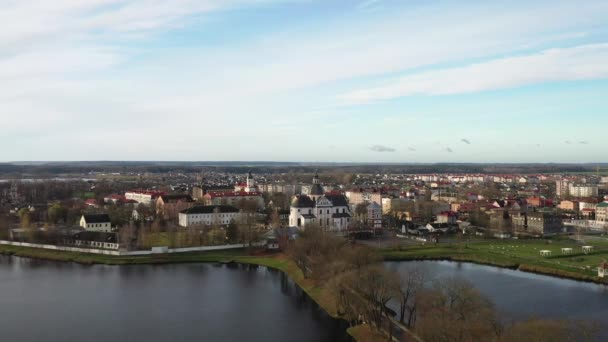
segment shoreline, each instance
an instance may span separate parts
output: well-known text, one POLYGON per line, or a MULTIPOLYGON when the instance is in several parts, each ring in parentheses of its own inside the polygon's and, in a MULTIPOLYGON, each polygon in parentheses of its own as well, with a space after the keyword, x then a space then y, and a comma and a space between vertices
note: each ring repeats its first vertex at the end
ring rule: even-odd
MULTIPOLYGON (((193 263, 234 263, 263 266, 283 272, 287 276, 303 291, 332 319, 343 320, 337 312, 335 302, 328 290, 315 284, 309 279, 305 279, 300 269, 288 258, 283 253, 254 255, 249 255, 245 249, 153 255, 149 256, 115 256, 48 250, 27 247, 0 245, 0 255, 13 256, 41 260, 64 262, 72 262, 84 265, 92 265, 96 264, 117 266, 126 265, 151 265, 193 263)), ((424 249, 420 249, 417 254, 409 255, 404 255, 394 250, 377 250, 383 262, 441 261, 462 262, 514 270, 558 278, 607 286, 608 282, 601 279, 581 274, 508 260, 490 260, 473 255, 460 254, 452 255, 434 255, 424 254, 424 249)), ((355 341, 366 340, 371 337, 371 331, 366 324, 351 326, 346 325, 346 333, 355 341)))
MULTIPOLYGON (((281 253, 260 255, 261 256, 247 255, 244 249, 233 250, 172 254, 165 254, 150 256, 133 256, 127 257, 68 252, 64 251, 53 251, 27 247, 21 247, 5 245, 0 245, 0 255, 11 256, 40 260, 62 262, 72 262, 84 265, 106 265, 115 266, 138 265, 151 265, 197 263, 235 263, 262 266, 282 272, 287 276, 332 319, 345 321, 338 315, 333 297, 328 294, 324 288, 316 286, 309 280, 304 278, 302 273, 295 264, 281 253)), ((356 342, 357 337, 350 332, 354 329, 363 325, 351 326, 347 325, 345 331, 356 342)))
POLYGON ((389 257, 383 257, 383 261, 390 262, 434 261, 439 261, 462 262, 486 266, 490 266, 505 269, 515 270, 562 279, 608 286, 608 281, 596 277, 584 275, 578 273, 559 270, 546 267, 514 262, 511 264, 502 263, 476 259, 475 257, 455 256, 429 256, 419 255, 417 256, 389 257))

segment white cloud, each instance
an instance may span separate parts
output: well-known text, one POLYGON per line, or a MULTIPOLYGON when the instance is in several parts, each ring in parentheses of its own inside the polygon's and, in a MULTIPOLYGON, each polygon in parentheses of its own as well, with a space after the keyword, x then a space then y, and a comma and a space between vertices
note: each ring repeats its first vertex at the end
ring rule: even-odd
POLYGON ((396 150, 397 149, 388 146, 380 145, 372 145, 371 147, 370 145, 370 150, 376 152, 395 152, 396 150))
POLYGON ((361 10, 366 9, 378 4, 381 0, 367 0, 363 1, 357 5, 357 8, 361 10))
POLYGON ((546 50, 539 53, 525 56, 503 58, 461 67, 437 70, 405 76, 382 86, 359 90, 341 95, 340 99, 349 103, 365 103, 414 95, 443 95, 476 92, 508 88, 554 81, 570 81, 608 78, 608 44, 594 44, 567 48, 546 50))

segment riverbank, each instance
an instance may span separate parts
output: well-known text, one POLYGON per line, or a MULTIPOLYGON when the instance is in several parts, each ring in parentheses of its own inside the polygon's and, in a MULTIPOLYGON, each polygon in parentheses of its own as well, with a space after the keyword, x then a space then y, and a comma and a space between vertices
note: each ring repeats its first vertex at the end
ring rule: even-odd
POLYGON ((563 242, 551 243, 536 241, 491 240, 481 242, 423 245, 392 249, 380 249, 379 253, 385 261, 443 260, 465 262, 519 270, 534 273, 600 284, 608 284, 607 280, 597 277, 597 267, 604 258, 608 258, 608 250, 602 244, 591 253, 576 252, 565 255, 560 253, 562 248, 575 248, 572 243, 563 242), (552 257, 542 257, 538 254, 540 250, 548 250, 552 252, 552 257))
MULTIPOLYGON (((263 266, 282 271, 287 275, 318 305, 331 317, 335 319, 341 319, 337 312, 337 303, 328 289, 318 286, 311 279, 305 279, 302 272, 288 257, 282 254, 249 255, 245 249, 191 253, 163 254, 148 256, 117 256, 67 252, 15 246, 0 245, 0 254, 52 261, 71 262, 90 265, 94 264, 111 265, 134 265, 180 263, 198 263, 202 262, 213 263, 222 263, 231 262, 263 266)), ((356 341, 374 341, 366 338, 370 336, 365 333, 365 338, 361 339, 355 334, 351 334, 356 341)), ((362 328, 351 330, 356 333, 362 331, 362 328)))

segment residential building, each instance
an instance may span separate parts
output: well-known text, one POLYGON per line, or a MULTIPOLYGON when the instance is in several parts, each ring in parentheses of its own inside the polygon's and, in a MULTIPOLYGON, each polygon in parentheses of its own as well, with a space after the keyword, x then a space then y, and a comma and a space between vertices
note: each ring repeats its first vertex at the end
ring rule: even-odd
POLYGON ((577 197, 597 197, 598 195, 598 187, 597 185, 589 184, 570 184, 568 189, 569 193, 570 196, 577 197))
POLYGON ((569 182, 566 180, 557 180, 556 183, 556 195, 561 198, 567 197, 569 194, 569 182))
POLYGON ((372 203, 370 202, 382 203, 382 195, 380 190, 376 189, 365 189, 359 188, 361 189, 354 189, 346 192, 345 194, 352 208, 354 208, 358 205, 364 203, 372 203))
POLYGON ((163 192, 157 191, 137 190, 134 190, 125 192, 125 196, 126 200, 132 200, 142 204, 149 205, 155 201, 160 196, 166 194, 163 192))
POLYGON ((535 211, 531 212, 522 212, 513 214, 511 218, 513 227, 514 230, 518 233, 540 236, 551 235, 561 233, 563 230, 563 223, 561 217, 550 211, 535 211))
POLYGON ((436 218, 436 223, 440 223, 441 224, 446 223, 450 225, 452 225, 456 224, 458 216, 456 212, 450 211, 445 211, 440 213, 439 213, 436 218))
POLYGON ((224 226, 230 224, 233 220, 236 221, 240 218, 240 211, 236 207, 227 205, 208 205, 204 206, 194 206, 181 211, 178 216, 179 225, 183 227, 188 227, 194 225, 205 225, 209 226, 214 225, 222 225, 224 226))
POLYGON ((168 195, 162 195, 157 198, 156 203, 156 212, 158 215, 162 215, 166 218, 173 218, 177 217, 179 212, 190 207, 194 206, 195 202, 193 198, 188 194, 172 194, 168 195))
POLYGON ((255 192, 248 192, 242 191, 240 192, 209 192, 203 196, 203 200, 205 205, 225 205, 238 206, 242 203, 248 201, 256 203, 257 207, 261 209, 264 208, 264 201, 261 193, 255 192))
POLYGON ((559 205, 559 208, 563 210, 570 211, 578 211, 579 209, 579 203, 578 201, 562 200, 559 205))
POLYGON ((381 229, 382 227, 382 207, 376 202, 371 202, 367 207, 367 218, 369 227, 370 227, 374 229, 381 229))
POLYGON ((85 231, 74 234, 70 238, 65 240, 66 244, 76 247, 101 249, 118 250, 119 246, 116 233, 109 232, 95 231, 85 231))
POLYGON ((604 202, 597 204, 596 208, 595 209, 595 217, 596 221, 607 222, 608 222, 608 202, 604 201, 604 202))
POLYGON ((111 226, 111 222, 110 218, 108 214, 86 214, 81 216, 80 225, 83 228, 88 231, 109 232, 112 230, 111 226))

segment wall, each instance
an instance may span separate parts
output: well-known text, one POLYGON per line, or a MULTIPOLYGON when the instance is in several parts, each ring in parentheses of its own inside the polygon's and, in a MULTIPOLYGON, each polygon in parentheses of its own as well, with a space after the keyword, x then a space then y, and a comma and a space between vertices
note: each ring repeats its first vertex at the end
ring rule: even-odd
MULTIPOLYGON (((120 256, 133 256, 158 254, 158 252, 153 253, 153 250, 135 251, 119 251, 98 249, 61 246, 42 244, 35 244, 0 240, 0 245, 8 245, 25 247, 38 248, 62 251, 84 253, 98 254, 120 256)), ((209 246, 199 247, 168 249, 168 253, 177 253, 194 252, 213 251, 235 249, 244 248, 248 246, 248 244, 235 244, 231 245, 209 246)), ((257 247, 264 246, 266 242, 260 242, 256 243, 251 244, 257 247)))
POLYGON ((122 254, 120 253, 122 252, 111 250, 95 249, 61 246, 42 244, 36 244, 10 241, 0 240, 0 245, 8 245, 26 247, 47 249, 54 250, 71 252, 88 253, 96 254, 113 255, 117 256, 122 254))

